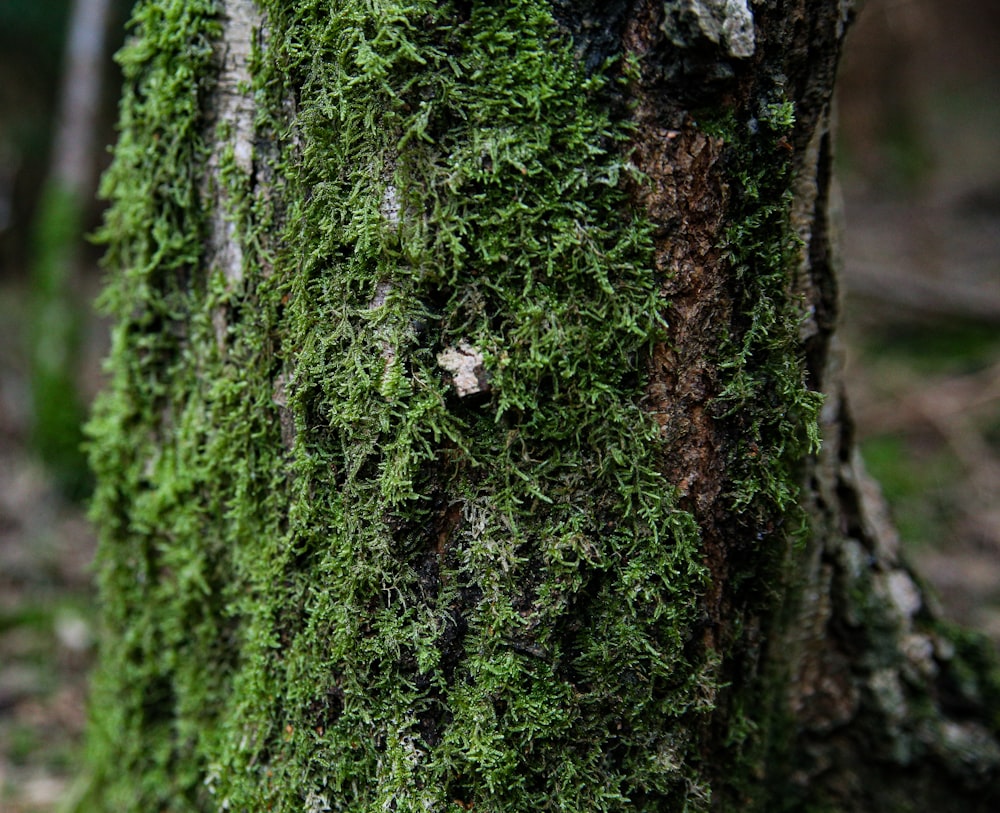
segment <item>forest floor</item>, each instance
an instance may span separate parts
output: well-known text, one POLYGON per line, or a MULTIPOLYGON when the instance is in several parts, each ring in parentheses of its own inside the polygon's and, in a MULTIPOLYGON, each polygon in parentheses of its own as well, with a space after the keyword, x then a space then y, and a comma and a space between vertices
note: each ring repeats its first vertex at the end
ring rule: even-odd
POLYGON ((0 345, 0 812, 19 813, 55 810, 79 768, 81 739, 85 723, 86 676, 93 658, 95 603, 90 569, 96 542, 82 507, 63 500, 43 468, 27 450, 28 394, 25 356, 20 345, 27 298, 22 286, 0 285, 0 324, 5 325, 5 339, 0 345))

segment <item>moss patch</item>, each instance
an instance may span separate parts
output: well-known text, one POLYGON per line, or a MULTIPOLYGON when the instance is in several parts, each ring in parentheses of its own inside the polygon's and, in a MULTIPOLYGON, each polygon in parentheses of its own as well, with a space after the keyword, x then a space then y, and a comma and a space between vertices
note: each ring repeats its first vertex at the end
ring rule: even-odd
MULTIPOLYGON (((136 37, 121 56, 127 79, 120 144, 104 189, 114 203, 104 231, 115 274, 104 300, 118 320, 111 363, 115 377, 91 424, 106 635, 93 703, 94 810, 617 810, 703 809, 711 792, 698 770, 693 734, 714 708, 718 663, 701 652, 693 631, 705 577, 698 528, 656 469, 658 428, 640 409, 646 354, 663 333, 650 230, 629 212, 623 187, 625 125, 608 114, 607 76, 585 73, 542 1, 516 0, 501 5, 419 2, 265 3, 270 37, 254 66, 259 132, 284 146, 259 171, 273 182, 261 191, 229 160, 224 175, 247 262, 239 287, 202 265, 205 225, 198 180, 208 153, 201 116, 218 28, 211 3, 144 3, 136 12, 136 37), (481 354, 488 391, 461 399, 437 355, 464 344, 481 354)), ((732 240, 734 260, 747 284, 747 325, 731 348, 734 373, 721 403, 734 413, 770 388, 806 413, 816 405, 804 394, 797 360, 781 367, 789 336, 783 296, 787 258, 781 206, 769 193, 762 223, 748 177, 746 214, 732 240)), ((767 452, 738 479, 737 502, 750 506, 764 492, 782 509, 792 500, 785 480, 760 482, 772 460, 794 456, 802 414, 755 419, 746 440, 767 452)))
POLYGON ((799 494, 799 469, 806 454, 818 452, 820 442, 818 416, 824 397, 807 386, 799 330, 804 317, 802 306, 790 292, 790 269, 795 267, 800 243, 789 224, 791 172, 790 161, 782 154, 795 121, 793 103, 784 101, 765 104, 749 125, 741 125, 729 117, 706 126, 721 135, 732 148, 730 174, 735 181, 732 223, 727 232, 727 247, 738 294, 734 329, 721 355, 726 383, 716 403, 719 414, 733 422, 739 440, 733 447, 728 470, 733 483, 733 503, 738 511, 750 510, 760 526, 794 513, 799 494))

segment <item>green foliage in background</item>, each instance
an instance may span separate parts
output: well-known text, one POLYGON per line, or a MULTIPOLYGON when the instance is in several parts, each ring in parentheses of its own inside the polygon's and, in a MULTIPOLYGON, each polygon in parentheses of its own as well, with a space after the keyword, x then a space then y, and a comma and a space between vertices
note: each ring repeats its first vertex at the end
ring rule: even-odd
POLYGON ((82 308, 76 293, 78 253, 82 235, 83 211, 87 205, 76 194, 50 181, 42 197, 37 218, 31 274, 31 315, 28 345, 31 365, 31 442, 62 492, 71 498, 79 499, 90 493, 91 477, 83 447, 83 424, 85 412, 78 379, 80 355, 82 308))

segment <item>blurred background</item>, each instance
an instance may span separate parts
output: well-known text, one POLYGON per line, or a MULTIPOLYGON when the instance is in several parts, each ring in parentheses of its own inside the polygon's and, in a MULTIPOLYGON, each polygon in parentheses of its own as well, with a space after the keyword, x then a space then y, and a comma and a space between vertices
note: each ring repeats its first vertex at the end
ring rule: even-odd
MULTIPOLYGON (((883 487, 911 559, 935 589, 946 616, 982 630, 1000 645, 1000 52, 1000 4, 992 0, 866 0, 848 42, 839 87, 838 169, 842 196, 844 322, 849 388, 866 463, 883 487)), ((95 543, 84 514, 89 481, 79 450, 79 422, 101 381, 100 361, 107 348, 106 329, 90 307, 100 284, 99 251, 82 238, 101 222, 95 190, 113 140, 119 77, 110 55, 120 46, 131 0, 0 0, 0 812, 54 811, 71 790, 84 725, 86 672, 93 658, 94 605, 89 567, 95 543)))
POLYGON ((843 272, 845 338, 849 357, 847 381, 865 461, 887 496, 910 559, 937 591, 948 616, 984 631, 1000 645, 1000 46, 1000 4, 992 0, 868 0, 848 40, 838 91, 838 172, 843 194, 843 272))

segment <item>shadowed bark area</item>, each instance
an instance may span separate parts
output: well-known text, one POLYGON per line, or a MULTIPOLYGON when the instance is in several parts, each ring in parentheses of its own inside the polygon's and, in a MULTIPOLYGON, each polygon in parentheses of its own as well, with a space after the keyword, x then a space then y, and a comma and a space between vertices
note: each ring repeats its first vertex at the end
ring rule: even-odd
POLYGON ((93 699, 91 808, 114 810, 918 810, 927 798, 972 809, 997 788, 996 689, 984 649, 938 625, 871 508, 853 454, 832 345, 837 306, 828 220, 830 90, 849 9, 841 3, 564 2, 260 4, 140 4, 134 41, 124 52, 123 136, 105 186, 113 204, 105 231, 114 276, 105 299, 116 320, 112 383, 91 424, 106 631, 93 699))

